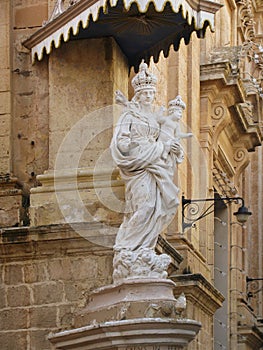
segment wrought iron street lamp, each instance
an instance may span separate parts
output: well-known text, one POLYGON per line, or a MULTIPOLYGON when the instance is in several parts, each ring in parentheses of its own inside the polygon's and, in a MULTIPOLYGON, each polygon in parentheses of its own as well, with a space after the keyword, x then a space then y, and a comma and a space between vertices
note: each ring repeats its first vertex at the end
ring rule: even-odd
POLYGON ((214 203, 220 201, 234 202, 239 203, 237 202, 241 201, 241 205, 238 210, 238 211, 233 214, 237 217, 238 222, 244 224, 252 214, 244 204, 244 199, 241 197, 222 197, 218 198, 198 199, 187 199, 182 195, 182 227, 183 231, 188 227, 192 227, 196 222, 205 217, 214 211, 214 203), (208 208, 201 212, 198 203, 201 202, 213 202, 208 208), (188 214, 186 216, 186 210, 188 210, 188 214), (193 205, 191 208, 191 203, 193 205))

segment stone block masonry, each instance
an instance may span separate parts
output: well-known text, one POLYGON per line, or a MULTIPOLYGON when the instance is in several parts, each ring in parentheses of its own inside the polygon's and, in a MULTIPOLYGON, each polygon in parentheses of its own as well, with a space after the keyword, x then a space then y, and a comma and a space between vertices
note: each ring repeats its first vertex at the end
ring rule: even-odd
POLYGON ((37 230, 32 228, 13 228, 0 230, 1 239, 0 278, 0 349, 33 350, 49 350, 52 346, 47 337, 49 333, 71 328, 74 314, 85 306, 87 297, 91 290, 110 283, 112 274, 112 254, 111 249, 96 245, 76 234, 72 228, 66 225, 45 226, 37 230))

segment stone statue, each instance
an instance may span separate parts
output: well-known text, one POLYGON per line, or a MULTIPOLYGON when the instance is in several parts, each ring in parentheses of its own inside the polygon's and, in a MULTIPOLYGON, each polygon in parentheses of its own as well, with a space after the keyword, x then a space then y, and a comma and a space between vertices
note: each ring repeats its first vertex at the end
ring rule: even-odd
MULTIPOLYGON (((173 140, 180 143, 180 139, 192 137, 194 135, 191 133, 184 133, 181 131, 180 120, 182 117, 182 113, 186 106, 179 94, 174 100, 169 101, 168 106, 168 116, 165 117, 161 114, 158 121, 161 126, 160 135, 158 139, 160 141, 164 141, 173 140)), ((165 158, 169 157, 167 151, 163 156, 165 158)), ((161 112, 165 111, 162 107, 161 112)))
POLYGON ((160 112, 154 112, 153 103, 155 95, 157 80, 156 76, 149 72, 147 64, 142 61, 137 75, 133 78, 132 84, 135 94, 130 102, 118 91, 116 95, 116 101, 126 107, 116 127, 111 145, 112 156, 119 168, 122 178, 125 182, 125 200, 126 208, 123 222, 118 231, 114 248, 115 254, 113 263, 114 267, 113 279, 115 283, 127 278, 166 278, 170 258, 167 254, 156 255, 155 250, 158 236, 170 222, 176 212, 179 203, 178 194, 178 189, 173 181, 175 166, 183 161, 183 150, 179 141, 181 136, 165 132, 167 125, 161 118, 169 118, 160 116, 160 112), (162 125, 164 129, 163 136, 161 130, 162 125))

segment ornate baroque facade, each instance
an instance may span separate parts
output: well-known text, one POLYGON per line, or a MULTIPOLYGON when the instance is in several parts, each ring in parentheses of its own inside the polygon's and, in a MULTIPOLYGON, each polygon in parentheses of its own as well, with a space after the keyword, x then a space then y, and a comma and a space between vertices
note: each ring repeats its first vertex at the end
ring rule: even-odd
MULTIPOLYGON (((116 117, 114 102, 115 91, 119 89, 128 94, 133 73, 132 64, 136 68, 141 57, 134 54, 133 40, 138 40, 162 87, 158 92, 156 102, 169 101, 180 93, 187 106, 184 117, 185 129, 193 133, 193 137, 184 142, 186 161, 180 166, 175 180, 186 199, 217 198, 210 214, 184 229, 181 204, 175 219, 159 239, 157 251, 171 255, 170 277, 176 284, 174 292, 177 298, 183 291, 187 299, 187 307, 184 316, 202 323, 202 328, 195 340, 187 348, 191 350, 206 349, 256 350, 263 347, 263 282, 254 278, 263 278, 263 233, 262 229, 263 175, 262 163, 263 53, 263 5, 261 0, 231 0, 201 1, 202 11, 196 14, 196 0, 182 1, 182 6, 164 10, 163 18, 189 12, 188 22, 181 16, 182 25, 170 41, 161 37, 154 43, 156 33, 148 38, 155 44, 152 51, 143 47, 150 27, 145 14, 123 18, 119 13, 130 14, 129 5, 114 13, 114 6, 105 5, 104 13, 113 13, 110 24, 114 29, 110 36, 105 36, 105 19, 100 12, 102 26, 94 28, 96 7, 84 19, 87 1, 17 0, 1 0, 0 5, 0 73, 0 224, 1 242, 0 349, 53 349, 48 334, 73 328, 77 322, 75 317, 85 305, 91 291, 112 282, 112 247, 117 228, 122 220, 123 184, 107 153, 116 117), (245 225, 238 223, 234 214, 241 203, 219 199, 238 196, 244 199, 246 205, 253 214, 245 225), (122 35, 138 21, 138 34, 133 37, 122 35), (80 25, 80 15, 92 32, 91 37, 80 25), (69 25, 63 39, 55 36, 58 31, 63 31, 69 25)), ((197 210, 206 210, 210 203, 200 202, 199 206, 185 213, 187 217, 197 210)), ((149 17, 156 18, 157 26, 163 25, 150 5, 140 12, 151 11, 149 17)), ((165 27, 161 30, 171 36, 170 30, 165 27)))

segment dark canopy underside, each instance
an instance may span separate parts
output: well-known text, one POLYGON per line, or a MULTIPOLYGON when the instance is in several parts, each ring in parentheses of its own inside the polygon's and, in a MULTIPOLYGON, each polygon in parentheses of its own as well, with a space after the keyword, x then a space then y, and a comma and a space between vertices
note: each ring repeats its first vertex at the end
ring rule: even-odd
POLYGON ((188 45, 192 31, 197 31, 198 37, 202 37, 209 23, 206 21, 202 29, 196 29, 194 18, 189 26, 187 19, 183 18, 181 10, 177 13, 173 12, 169 3, 166 4, 162 14, 156 11, 152 2, 146 13, 142 14, 138 9, 137 4, 133 3, 129 11, 123 11, 122 1, 120 1, 115 8, 110 8, 105 15, 102 10, 100 11, 99 20, 95 22, 91 19, 88 27, 84 30, 81 26, 77 37, 71 34, 69 39, 95 38, 111 36, 115 39, 118 44, 127 58, 130 66, 137 68, 143 57, 147 63, 152 55, 156 63, 162 50, 166 58, 168 55, 171 44, 177 52, 180 42, 182 38, 188 45))
POLYGON ((198 37, 203 37, 208 26, 213 28, 214 14, 221 6, 216 2, 205 0, 199 0, 197 8, 192 8, 189 3, 195 3, 195 0, 155 0, 151 1, 147 0, 133 0, 129 3, 125 0, 100 0, 96 2, 95 0, 81 0, 61 14, 50 21, 27 40, 23 44, 32 50, 32 57, 34 62, 36 56, 40 61, 45 53, 49 55, 53 47, 57 48, 61 45, 61 41, 76 40, 90 38, 113 37, 120 47, 127 58, 130 66, 134 66, 136 70, 143 57, 147 63, 152 55, 156 63, 162 50, 167 58, 171 44, 178 51, 181 38, 188 44, 191 34, 195 31, 198 37))

